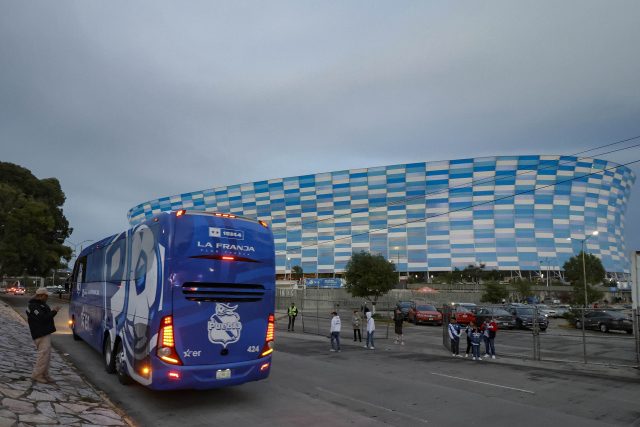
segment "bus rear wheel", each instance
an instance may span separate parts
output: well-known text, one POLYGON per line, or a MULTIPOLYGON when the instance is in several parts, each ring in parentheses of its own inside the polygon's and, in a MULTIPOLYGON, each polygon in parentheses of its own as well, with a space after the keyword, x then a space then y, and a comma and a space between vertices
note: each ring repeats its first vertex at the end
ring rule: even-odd
POLYGON ((123 385, 129 385, 133 382, 131 378, 127 372, 126 361, 126 357, 124 352, 124 348, 121 340, 118 340, 116 345, 115 360, 116 371, 118 378, 119 382, 123 385))
POLYGON ((113 348, 111 341, 110 335, 108 334, 104 338, 103 351, 104 363, 106 372, 110 374, 116 373, 116 357, 114 357, 114 353, 113 348))

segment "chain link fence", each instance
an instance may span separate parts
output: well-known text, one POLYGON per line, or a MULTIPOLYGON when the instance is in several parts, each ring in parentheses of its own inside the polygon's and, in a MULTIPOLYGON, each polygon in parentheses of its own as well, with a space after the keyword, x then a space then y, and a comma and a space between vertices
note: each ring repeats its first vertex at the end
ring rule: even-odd
MULTIPOLYGON (((516 325, 513 329, 500 327, 496 339, 496 351, 499 355, 539 361, 577 363, 621 367, 640 367, 640 341, 639 332, 640 316, 637 310, 628 311, 603 308, 593 309, 573 308, 561 318, 546 318, 548 328, 541 322, 531 322, 531 325, 516 325)), ((455 315, 455 309, 450 305, 442 306, 443 317, 442 342, 444 347, 450 351, 450 342, 448 327, 451 317, 455 315)), ((460 352, 464 353, 466 349, 466 324, 461 325, 460 352)), ((533 319, 545 318, 544 312, 533 305, 527 308, 533 312, 533 319)), ((478 313, 482 306, 477 306, 473 312, 478 313)), ((483 355, 485 346, 481 342, 481 348, 483 355)))

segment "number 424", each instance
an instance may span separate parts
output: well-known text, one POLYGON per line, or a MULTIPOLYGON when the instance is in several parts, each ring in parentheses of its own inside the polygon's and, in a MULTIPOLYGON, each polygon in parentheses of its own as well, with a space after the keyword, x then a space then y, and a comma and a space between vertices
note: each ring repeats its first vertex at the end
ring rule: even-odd
POLYGON ((247 352, 254 353, 256 353, 260 351, 259 348, 260 347, 256 345, 252 345, 247 348, 247 352))

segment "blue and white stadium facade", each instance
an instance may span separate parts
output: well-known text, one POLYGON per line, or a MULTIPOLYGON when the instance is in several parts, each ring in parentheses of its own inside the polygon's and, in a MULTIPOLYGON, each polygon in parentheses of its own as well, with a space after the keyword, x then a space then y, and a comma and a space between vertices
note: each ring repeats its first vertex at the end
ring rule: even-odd
POLYGON ((215 188, 153 200, 134 207, 128 213, 130 223, 135 224, 160 212, 184 208, 233 213, 266 221, 272 225, 276 247, 278 274, 284 274, 297 264, 307 273, 342 273, 353 251, 362 251, 381 254, 398 265, 401 272, 427 273, 484 264, 485 268, 506 271, 559 271, 567 259, 581 251, 581 240, 596 230, 600 233, 586 241, 587 252, 600 257, 608 273, 629 273, 629 260, 624 239, 624 220, 630 189, 636 179, 633 172, 626 167, 605 160, 546 155, 488 157, 384 166, 274 179, 215 188))

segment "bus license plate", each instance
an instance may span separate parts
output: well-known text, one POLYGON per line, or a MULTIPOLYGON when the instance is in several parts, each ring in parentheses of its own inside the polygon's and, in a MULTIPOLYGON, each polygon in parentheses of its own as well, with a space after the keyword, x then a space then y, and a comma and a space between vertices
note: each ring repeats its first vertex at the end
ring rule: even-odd
POLYGON ((227 379, 231 378, 231 370, 229 369, 226 369, 222 370, 217 370, 216 373, 216 379, 227 379))

